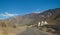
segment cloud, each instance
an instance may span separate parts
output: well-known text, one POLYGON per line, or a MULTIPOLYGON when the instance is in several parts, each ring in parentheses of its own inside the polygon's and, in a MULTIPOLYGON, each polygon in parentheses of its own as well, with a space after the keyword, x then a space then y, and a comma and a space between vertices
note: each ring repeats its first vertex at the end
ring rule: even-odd
POLYGON ((32 13, 41 13, 40 9, 36 9, 35 11, 32 11, 32 13))
POLYGON ((10 13, 7 12, 0 14, 0 16, 11 17, 19 15, 17 14, 12 14, 10 13))
POLYGON ((32 12, 35 13, 42 13, 40 12, 32 12))

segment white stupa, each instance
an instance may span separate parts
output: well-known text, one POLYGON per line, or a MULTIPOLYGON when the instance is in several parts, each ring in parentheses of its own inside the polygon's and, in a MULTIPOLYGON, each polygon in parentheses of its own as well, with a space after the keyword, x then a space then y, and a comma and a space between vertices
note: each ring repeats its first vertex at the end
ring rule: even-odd
POLYGON ((38 26, 43 26, 48 24, 47 21, 40 21, 42 22, 38 22, 38 26))
POLYGON ((38 22, 38 26, 40 26, 40 24, 42 23, 38 22))
POLYGON ((44 24, 47 25, 48 24, 46 20, 44 24))

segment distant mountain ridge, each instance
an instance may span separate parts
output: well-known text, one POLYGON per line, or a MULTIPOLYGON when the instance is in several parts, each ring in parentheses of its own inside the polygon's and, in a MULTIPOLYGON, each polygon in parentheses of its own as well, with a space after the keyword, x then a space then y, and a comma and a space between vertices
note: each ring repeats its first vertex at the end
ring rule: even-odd
MULTIPOLYGON (((47 21, 49 24, 54 24, 58 22, 56 20, 59 20, 60 21, 60 8, 56 8, 56 9, 50 9, 50 10, 45 11, 41 13, 31 13, 31 14, 27 14, 23 16, 18 16, 4 20, 13 24, 20 24, 20 25, 24 25, 24 24, 35 24, 35 23, 38 23, 39 21, 42 21, 42 20, 44 21, 44 20, 47 21), (57 16, 58 16, 58 17, 57 16), (59 18, 59 19, 58 18, 59 18)), ((60 22, 59 23, 60 23, 60 22)))

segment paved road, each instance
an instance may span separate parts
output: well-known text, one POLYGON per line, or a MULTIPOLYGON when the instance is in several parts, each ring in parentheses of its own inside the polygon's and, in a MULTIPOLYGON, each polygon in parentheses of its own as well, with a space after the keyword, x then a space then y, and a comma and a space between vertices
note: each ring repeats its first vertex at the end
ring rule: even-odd
MULTIPOLYGON (((26 30, 21 33, 19 33, 17 35, 49 35, 48 33, 42 32, 35 28, 27 28, 26 30)), ((50 34, 51 35, 51 34, 50 34)))

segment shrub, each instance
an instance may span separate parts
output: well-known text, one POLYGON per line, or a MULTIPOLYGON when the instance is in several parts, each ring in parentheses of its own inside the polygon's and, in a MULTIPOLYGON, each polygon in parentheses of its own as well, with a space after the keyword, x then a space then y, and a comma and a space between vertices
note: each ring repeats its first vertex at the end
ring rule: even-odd
POLYGON ((13 28, 16 28, 16 25, 13 25, 13 28))

